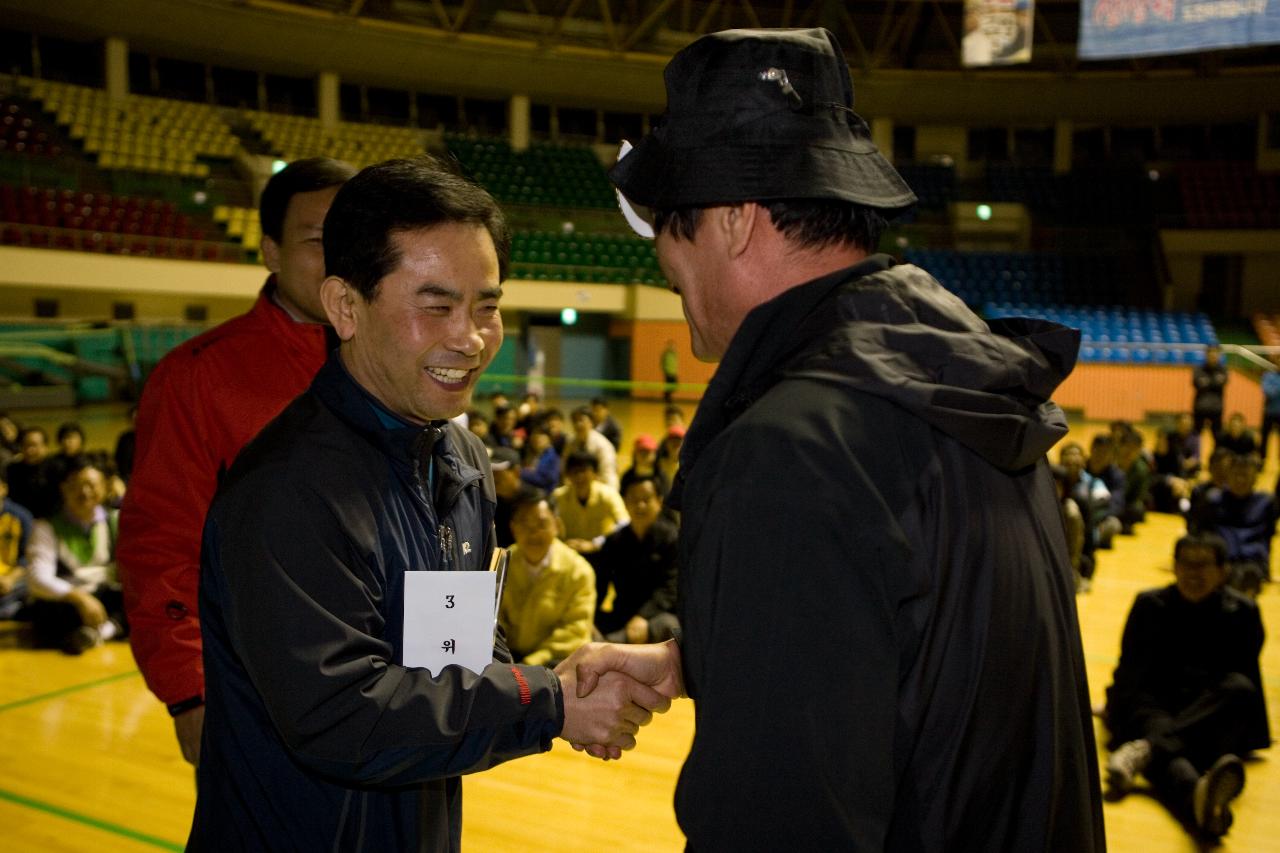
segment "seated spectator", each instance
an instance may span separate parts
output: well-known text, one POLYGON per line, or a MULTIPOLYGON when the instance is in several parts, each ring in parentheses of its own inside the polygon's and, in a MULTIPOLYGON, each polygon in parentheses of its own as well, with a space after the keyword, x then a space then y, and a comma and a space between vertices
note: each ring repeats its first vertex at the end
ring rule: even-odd
POLYGON ((21 430, 18 425, 7 412, 0 412, 0 471, 5 470, 10 462, 14 460, 20 453, 19 441, 21 430))
POLYGON ((1069 494, 1069 488, 1066 470, 1060 465, 1054 465, 1052 469, 1067 540, 1070 563, 1076 579, 1077 589, 1082 584, 1081 563, 1084 553, 1084 545, 1086 526, 1084 518, 1079 507, 1069 494))
POLYGON ((656 458, 656 467, 663 484, 664 493, 669 492, 675 480, 679 467, 681 450, 686 432, 685 426, 676 423, 668 428, 656 458))
POLYGON ((466 412, 467 422, 467 428, 480 439, 486 448, 491 449, 497 446, 495 441, 490 431, 490 420, 479 409, 473 409, 466 412))
POLYGON ((1179 540, 1174 548, 1174 585, 1142 592, 1133 603, 1123 634, 1120 660, 1107 693, 1105 720, 1111 735, 1107 776, 1112 796, 1124 796, 1139 773, 1144 774, 1161 800, 1191 830, 1211 841, 1226 833, 1232 821, 1230 803, 1244 789, 1244 767, 1239 757, 1271 744, 1258 660, 1265 634, 1256 604, 1226 586, 1226 544, 1213 534, 1191 534, 1179 540))
POLYGON ((617 451, 621 449, 622 433, 621 426, 611 414, 606 399, 602 397, 596 397, 591 400, 590 407, 591 418, 596 430, 606 437, 617 451))
POLYGON ((562 534, 567 545, 574 550, 584 554, 596 553, 603 544, 607 535, 630 520, 620 495, 615 489, 599 481, 596 469, 596 457, 586 450, 571 452, 566 461, 566 483, 553 492, 556 511, 563 524, 562 534))
POLYGON ((490 425, 490 432, 495 446, 512 448, 519 450, 523 445, 524 434, 517 429, 517 414, 515 410, 509 407, 500 407, 495 409, 494 415, 490 425))
POLYGON ((1258 441, 1253 432, 1247 428, 1243 414, 1233 413, 1228 419, 1226 426, 1217 436, 1215 442, 1215 448, 1222 447, 1229 450, 1238 456, 1248 456, 1258 452, 1258 441))
POLYGON ((82 428, 75 422, 66 422, 60 425, 56 435, 59 448, 58 452, 49 457, 50 477, 53 483, 62 483, 65 473, 73 467, 78 467, 86 464, 88 460, 85 450, 85 440, 82 428))
POLYGON ((7 485, 0 478, 0 619, 14 619, 22 609, 28 596, 27 573, 27 549, 34 521, 30 513, 7 496, 7 485))
POLYGON ((654 437, 646 433, 640 433, 633 442, 632 457, 632 465, 622 477, 623 483, 631 476, 652 475, 656 473, 656 452, 658 448, 658 443, 654 437))
POLYGON ((129 428, 121 432, 118 437, 112 458, 117 475, 123 484, 127 485, 131 475, 136 453, 136 432, 134 427, 139 406, 133 405, 128 410, 126 416, 129 423, 129 428))
POLYGON ((532 427, 541 417, 543 405, 540 394, 533 391, 527 391, 517 409, 517 427, 527 436, 532 427))
POLYGON ((1098 522, 1104 517, 1110 505, 1111 497, 1110 491, 1102 481, 1092 476, 1086 469, 1083 446, 1076 442, 1067 442, 1060 446, 1059 463, 1063 473, 1065 495, 1077 505, 1084 527, 1083 538, 1076 589, 1080 592, 1088 592, 1096 569, 1096 552, 1098 541, 1098 522))
POLYGON ((1204 516, 1206 502, 1226 488, 1228 471, 1235 456, 1230 450, 1220 447, 1215 449, 1210 456, 1208 468, 1209 479, 1196 485, 1192 488, 1189 500, 1189 508, 1187 512, 1188 527, 1193 533, 1199 529, 1199 520, 1204 516))
POLYGON ((511 529, 514 536, 499 613, 499 621, 514 659, 523 664, 553 666, 591 639, 592 616, 596 603, 595 575, 589 563, 557 538, 557 520, 545 497, 534 496, 520 499, 512 510, 511 529))
POLYGON ((617 466, 616 451, 608 439, 595 430, 588 407, 583 406, 575 409, 571 417, 573 433, 568 439, 565 446, 565 460, 577 452, 584 451, 591 454, 596 460, 597 478, 616 491, 619 484, 617 466))
POLYGON ((521 500, 530 496, 545 497, 546 493, 523 482, 520 453, 511 448, 499 447, 491 450, 490 462, 495 484, 496 502, 494 521, 496 544, 500 547, 508 548, 515 542, 510 527, 511 513, 515 505, 521 500))
POLYGON ((567 439, 563 412, 558 408, 552 407, 545 410, 542 418, 552 442, 552 446, 560 458, 564 458, 567 439))
POLYGON ((1172 428, 1164 428, 1157 433, 1151 480, 1151 491, 1153 510, 1163 513, 1186 513, 1190 505, 1191 483, 1187 480, 1182 447, 1177 440, 1176 431, 1172 428))
POLYGON ((1194 428, 1194 419, 1192 413, 1183 413, 1178 415, 1175 423, 1174 434, 1171 440, 1175 441, 1179 448, 1183 459, 1185 478, 1192 479, 1199 473, 1202 463, 1202 455, 1201 451, 1202 439, 1200 432, 1194 428))
POLYGON ((70 469, 61 484, 62 508, 52 517, 35 521, 28 550, 29 590, 32 597, 31 614, 37 646, 59 648, 70 654, 79 654, 104 640, 124 638, 126 631, 122 597, 115 566, 116 512, 105 509, 106 479, 100 470, 89 465, 70 469))
POLYGON ((1123 525, 1121 518, 1124 511, 1126 482, 1124 473, 1115 463, 1115 453, 1116 449, 1108 435, 1098 434, 1091 442, 1089 457, 1086 461, 1086 469, 1091 476, 1105 484, 1110 494, 1110 500, 1105 512, 1096 523, 1097 533, 1097 547, 1104 549, 1111 549, 1113 537, 1122 531, 1123 525))
POLYGON ((1150 497, 1151 475, 1151 467, 1143 452, 1143 438, 1139 430, 1127 425, 1121 433, 1120 443, 1116 452, 1116 465, 1123 471, 1124 481, 1123 506, 1120 517, 1122 525, 1121 533, 1132 534, 1135 524, 1144 521, 1150 497))
POLYGON ((1275 532, 1280 513, 1274 493, 1254 491, 1260 468, 1260 460, 1255 454, 1232 457, 1227 468, 1225 488, 1215 490, 1206 496, 1194 525, 1194 529, 1216 533, 1226 541, 1230 585, 1252 596, 1257 596, 1263 583, 1270 580, 1270 544, 1275 532))
POLYGON ((662 502, 661 482, 655 474, 627 476, 623 496, 631 521, 610 534, 594 560, 598 601, 595 617, 596 628, 606 641, 621 643, 662 642, 678 634, 678 620, 674 614, 677 582, 676 566, 678 530, 674 524, 661 516, 662 502), (611 585, 614 593, 609 611, 601 609, 611 585))
POLYGON ((559 456, 552 445, 552 440, 544 422, 538 422, 531 430, 524 449, 524 464, 520 473, 521 479, 526 483, 547 493, 559 486, 561 464, 559 456))
POLYGON ((664 408, 664 428, 669 429, 674 426, 679 426, 683 427, 687 426, 683 409, 678 405, 669 403, 664 408))
POLYGON ((6 475, 10 495, 15 502, 29 510, 35 518, 48 517, 56 511, 60 500, 59 481, 53 479, 47 444, 47 433, 41 427, 31 427, 23 430, 19 438, 20 456, 9 464, 6 475))

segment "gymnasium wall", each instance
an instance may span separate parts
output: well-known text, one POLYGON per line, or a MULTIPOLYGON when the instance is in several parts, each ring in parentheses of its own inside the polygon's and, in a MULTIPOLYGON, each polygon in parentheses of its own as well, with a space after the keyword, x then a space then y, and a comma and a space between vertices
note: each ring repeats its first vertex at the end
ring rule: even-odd
MULTIPOLYGON (((1106 421, 1122 419, 1136 422, 1155 417, 1190 411, 1193 399, 1192 368, 1185 366, 1142 366, 1089 364, 1078 366, 1053 396, 1053 400, 1064 409, 1082 414, 1085 419, 1106 421)), ((1225 396, 1224 417, 1239 411, 1251 427, 1257 428, 1261 425, 1262 395, 1258 380, 1240 371, 1231 370, 1225 396)))

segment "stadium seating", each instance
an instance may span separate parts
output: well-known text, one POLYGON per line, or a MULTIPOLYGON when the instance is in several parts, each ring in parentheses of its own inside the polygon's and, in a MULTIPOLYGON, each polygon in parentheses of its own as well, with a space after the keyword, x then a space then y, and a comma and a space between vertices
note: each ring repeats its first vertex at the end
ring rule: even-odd
POLYGON ((229 239, 240 243, 246 251, 259 251, 261 240, 260 220, 257 209, 243 207, 220 205, 214 210, 214 221, 225 228, 226 235, 229 239))
POLYGON ((306 157, 325 156, 343 160, 361 168, 380 161, 422 153, 425 149, 418 129, 343 122, 331 127, 323 126, 318 119, 247 110, 246 115, 250 126, 257 131, 280 158, 290 161, 306 157))
POLYGON ((1178 168, 1178 182, 1187 226, 1193 228, 1280 228, 1280 174, 1260 174, 1250 162, 1187 162, 1178 168))
POLYGON ((201 178, 209 176, 210 166, 197 158, 231 159, 239 144, 214 106, 130 94, 120 101, 111 101, 104 90, 42 80, 22 78, 32 99, 41 102, 44 110, 55 115, 57 124, 65 128, 70 138, 81 141, 85 151, 102 169, 118 169, 201 178))
POLYGON ((512 278, 597 283, 636 283, 662 285, 664 280, 658 266, 652 243, 635 237, 546 232, 518 232, 513 236, 512 255, 512 278))
POLYGON ((949 290, 975 308, 991 303, 1007 303, 1031 305, 1107 303, 1114 300, 1115 294, 1126 292, 1127 284, 1113 260, 1095 255, 1063 255, 1039 253, 963 252, 945 249, 907 249, 903 259, 930 272, 949 290))
POLYGON ((991 319, 1009 317, 1038 317, 1081 330, 1080 362, 1155 364, 1202 364, 1204 347, 1218 342, 1217 334, 1208 318, 1202 313, 1166 312, 1121 307, 1035 306, 992 303, 984 306, 982 314, 991 319))
POLYGON ((40 129, 38 119, 27 113, 20 104, 8 99, 0 99, 0 152, 38 157, 56 157, 62 153, 62 148, 45 131, 40 129))
POLYGON ((949 204, 957 200, 956 176, 954 167, 937 165, 920 165, 904 164, 896 167, 899 172, 918 197, 918 207, 924 211, 945 211, 949 204))
POLYGON ((207 260, 240 260, 239 252, 208 241, 206 231, 169 201, 71 190, 0 185, 0 242, 11 245, 207 260))
POLYGON ((614 193, 603 167, 588 146, 534 143, 524 152, 515 152, 505 140, 473 138, 446 134, 446 144, 468 174, 488 189, 501 203, 552 207, 609 209, 617 205, 614 193))

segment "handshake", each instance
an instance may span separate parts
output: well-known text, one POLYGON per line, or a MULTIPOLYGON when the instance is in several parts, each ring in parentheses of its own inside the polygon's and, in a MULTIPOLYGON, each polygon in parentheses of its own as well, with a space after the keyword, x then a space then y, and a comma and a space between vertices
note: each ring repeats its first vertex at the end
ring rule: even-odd
POLYGON ((622 751, 635 748, 637 731, 652 719, 653 713, 666 712, 672 700, 684 694, 679 647, 674 640, 662 644, 624 645, 592 642, 578 649, 554 669, 561 682, 564 702, 564 723, 560 736, 571 743, 575 749, 606 760, 620 758, 622 751))

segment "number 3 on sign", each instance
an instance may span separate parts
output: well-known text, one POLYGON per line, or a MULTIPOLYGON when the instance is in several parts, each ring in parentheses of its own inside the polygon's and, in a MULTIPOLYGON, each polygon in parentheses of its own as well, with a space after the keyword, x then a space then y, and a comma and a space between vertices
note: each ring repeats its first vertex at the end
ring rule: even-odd
POLYGON ((477 673, 493 661, 495 614, 496 577, 494 572, 411 571, 405 573, 405 598, 402 664, 408 667, 423 667, 436 676, 448 665, 461 665, 477 673))

